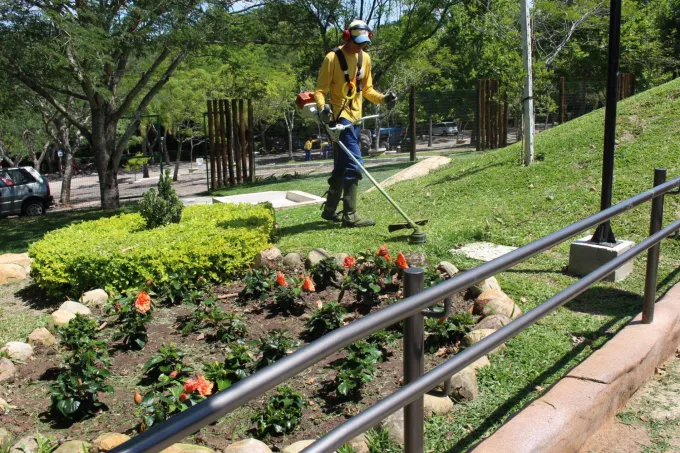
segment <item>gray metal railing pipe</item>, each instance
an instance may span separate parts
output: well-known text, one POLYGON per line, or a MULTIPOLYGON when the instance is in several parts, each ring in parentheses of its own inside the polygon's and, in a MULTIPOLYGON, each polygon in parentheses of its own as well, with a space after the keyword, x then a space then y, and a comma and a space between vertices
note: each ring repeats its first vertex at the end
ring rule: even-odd
POLYGON ((415 295, 335 330, 212 397, 176 415, 170 420, 154 426, 113 450, 112 453, 124 453, 158 452, 220 418, 254 398, 273 388, 323 359, 358 340, 407 318, 418 312, 483 280, 507 269, 585 230, 667 192, 680 185, 680 176, 664 184, 657 186, 618 204, 548 235, 498 258, 463 273, 415 295))
POLYGON ((334 451, 381 420, 415 400, 481 357, 507 341, 567 302, 574 298, 630 260, 636 257, 676 231, 680 230, 680 219, 668 227, 649 237, 623 254, 592 272, 527 313, 475 344, 467 348, 452 358, 423 375, 419 380, 406 385, 389 396, 373 405, 368 409, 340 425, 305 449, 300 453, 325 453, 334 451))
MULTIPOLYGON (((404 385, 413 382, 420 378, 424 371, 424 315, 419 312, 403 321, 403 373, 404 385)), ((404 453, 423 453, 424 437, 424 398, 422 395, 404 408, 404 453)), ((411 268, 404 271, 403 279, 404 283, 404 295, 407 297, 424 291, 424 270, 419 268, 411 268)))

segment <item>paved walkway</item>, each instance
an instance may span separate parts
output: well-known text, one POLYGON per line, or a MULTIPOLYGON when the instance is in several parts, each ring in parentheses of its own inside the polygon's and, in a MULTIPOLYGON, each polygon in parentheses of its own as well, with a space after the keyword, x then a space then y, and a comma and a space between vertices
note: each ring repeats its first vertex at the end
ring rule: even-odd
POLYGON ((627 405, 615 418, 602 428, 589 440, 580 453, 660 453, 680 452, 680 358, 680 351, 662 367, 657 370, 657 374, 640 389, 636 392, 627 405))

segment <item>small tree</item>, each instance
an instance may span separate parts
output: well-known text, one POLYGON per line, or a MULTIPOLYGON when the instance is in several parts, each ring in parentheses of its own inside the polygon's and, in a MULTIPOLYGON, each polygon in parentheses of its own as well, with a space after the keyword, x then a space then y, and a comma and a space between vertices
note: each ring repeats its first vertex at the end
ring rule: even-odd
POLYGON ((159 175, 158 192, 153 188, 144 193, 140 206, 140 213, 146 221, 147 228, 151 229, 157 227, 180 222, 183 206, 179 198, 171 184, 170 170, 166 170, 165 175, 159 175))

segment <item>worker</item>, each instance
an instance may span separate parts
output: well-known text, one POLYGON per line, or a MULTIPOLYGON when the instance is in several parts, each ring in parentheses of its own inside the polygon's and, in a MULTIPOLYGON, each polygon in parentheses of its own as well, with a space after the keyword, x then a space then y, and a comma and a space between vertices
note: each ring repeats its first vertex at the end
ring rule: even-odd
POLYGON ((331 146, 328 142, 324 142, 322 146, 322 153, 323 159, 326 159, 332 156, 331 146))
POLYGON ((312 160, 311 153, 313 142, 311 137, 308 137, 308 138, 304 146, 305 156, 305 161, 310 161, 312 160))
MULTIPOLYGON (((343 34, 344 44, 328 53, 322 63, 314 96, 321 121, 328 122, 332 127, 337 123, 344 125, 351 125, 362 117, 363 96, 374 104, 386 104, 389 109, 394 108, 398 97, 393 93, 382 94, 373 87, 370 56, 363 50, 371 41, 373 34, 369 26, 359 18, 351 22, 343 34), (330 100, 326 99, 330 92, 330 100)), ((328 183, 327 199, 323 207, 322 218, 331 221, 341 221, 344 227, 363 227, 375 225, 374 220, 362 218, 357 212, 358 181, 362 178, 361 169, 341 150, 337 147, 334 151, 334 167, 328 183), (342 217, 336 211, 341 198, 343 202, 342 217)), ((341 132, 339 139, 358 161, 363 164, 360 148, 360 125, 355 125, 341 132)))

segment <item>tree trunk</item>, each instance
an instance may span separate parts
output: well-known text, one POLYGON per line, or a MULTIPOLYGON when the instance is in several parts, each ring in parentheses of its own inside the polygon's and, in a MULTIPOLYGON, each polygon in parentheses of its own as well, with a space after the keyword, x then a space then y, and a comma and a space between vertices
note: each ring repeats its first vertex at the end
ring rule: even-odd
MULTIPOLYGON (((148 142, 147 137, 145 134, 142 138, 141 146, 142 148, 142 154, 147 157, 148 151, 148 147, 147 149, 148 142)), ((149 172, 148 165, 149 164, 145 163, 142 166, 143 178, 149 178, 149 172)), ((136 170, 135 173, 136 175, 136 170)))
POLYGON ((171 163, 167 145, 167 128, 164 128, 164 130, 162 140, 162 147, 163 157, 167 166, 169 167, 171 163))
POLYGON ((64 156, 65 168, 62 180, 62 185, 61 189, 60 202, 65 205, 70 205, 71 189, 71 183, 73 172, 72 164, 73 160, 73 155, 69 145, 68 149, 64 148, 64 156))
POLYGON ((289 158, 292 162, 293 158, 293 133, 292 128, 289 128, 288 131, 289 158))
MULTIPOLYGON (((178 180, 178 176, 180 161, 183 145, 183 140, 178 140, 178 145, 176 158, 173 176, 173 181, 177 181, 178 180)), ((165 144, 165 140, 164 138, 164 142, 165 144)))
POLYGON ((91 145, 95 158, 100 185, 101 207, 105 210, 114 210, 120 208, 119 191, 117 177, 118 165, 120 161, 120 155, 116 156, 117 121, 108 122, 103 111, 100 110, 92 112, 92 141, 91 145))

